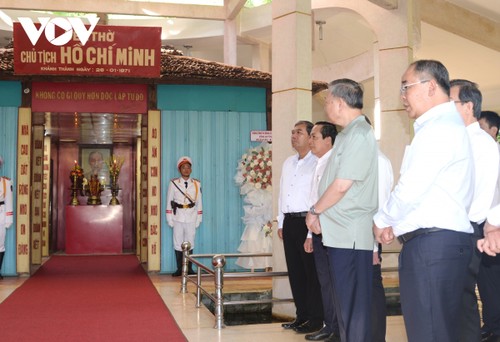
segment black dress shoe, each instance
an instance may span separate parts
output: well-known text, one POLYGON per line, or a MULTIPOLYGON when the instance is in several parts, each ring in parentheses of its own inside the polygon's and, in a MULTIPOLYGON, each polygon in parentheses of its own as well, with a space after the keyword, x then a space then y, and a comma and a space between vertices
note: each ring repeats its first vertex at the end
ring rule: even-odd
POLYGON ((321 341, 326 339, 332 334, 326 327, 322 327, 324 328, 314 333, 305 335, 305 339, 311 341, 321 341))
POLYGON ((491 334, 485 338, 482 339, 482 342, 500 342, 500 336, 493 334, 491 334))
POLYGON ((307 322, 308 321, 296 319, 293 322, 283 323, 282 326, 284 329, 293 329, 307 322))
POLYGON ((300 334, 307 334, 315 332, 319 330, 323 327, 323 322, 317 323, 310 321, 308 321, 303 324, 294 328, 295 331, 300 334))
POLYGON ((182 275, 182 271, 181 269, 177 269, 176 272, 175 271, 172 275, 172 277, 177 277, 182 275))
POLYGON ((487 338, 489 338, 492 334, 491 332, 487 331, 481 331, 481 342, 483 342, 487 340, 487 338))
POLYGON ((330 335, 325 341, 326 342, 341 342, 340 336, 334 333, 330 335))

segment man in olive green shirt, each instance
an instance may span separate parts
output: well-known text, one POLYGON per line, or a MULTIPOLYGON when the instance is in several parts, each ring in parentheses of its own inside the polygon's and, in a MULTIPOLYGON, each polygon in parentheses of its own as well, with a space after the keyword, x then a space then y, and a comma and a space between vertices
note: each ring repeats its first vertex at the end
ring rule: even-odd
POLYGON ((328 249, 333 287, 340 332, 342 341, 363 342, 371 340, 371 316, 372 267, 374 238, 372 231, 372 219, 378 208, 378 159, 377 144, 372 130, 362 114, 363 100, 363 90, 358 83, 348 79, 340 79, 330 83, 325 105, 325 110, 331 122, 343 128, 338 135, 331 156, 319 185, 320 199, 311 208, 306 220, 307 227, 316 234, 323 233, 323 243, 328 249))

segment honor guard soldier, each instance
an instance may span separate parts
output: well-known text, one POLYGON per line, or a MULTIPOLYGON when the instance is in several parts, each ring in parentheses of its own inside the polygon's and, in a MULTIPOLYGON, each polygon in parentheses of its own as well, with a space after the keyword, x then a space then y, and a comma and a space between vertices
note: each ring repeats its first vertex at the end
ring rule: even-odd
MULTIPOLYGON (((191 245, 194 249, 195 232, 202 221, 202 201, 201 184, 199 180, 190 178, 192 170, 192 159, 186 156, 182 156, 177 163, 177 167, 182 177, 171 179, 169 183, 167 198, 166 217, 168 225, 173 227, 173 241, 176 259, 177 268, 176 272, 171 276, 180 276, 182 272, 182 242, 189 241, 191 245)), ((191 263, 189 263, 188 274, 194 274, 191 263)), ((188 252, 193 254, 193 249, 188 252)))
MULTIPOLYGON (((3 258, 5 253, 5 245, 6 229, 12 225, 13 221, 13 211, 12 194, 13 192, 12 187, 12 183, 10 179, 6 177, 0 176, 0 279, 3 279, 1 274, 3 258)), ((3 165, 3 159, 0 155, 0 170, 3 165)))

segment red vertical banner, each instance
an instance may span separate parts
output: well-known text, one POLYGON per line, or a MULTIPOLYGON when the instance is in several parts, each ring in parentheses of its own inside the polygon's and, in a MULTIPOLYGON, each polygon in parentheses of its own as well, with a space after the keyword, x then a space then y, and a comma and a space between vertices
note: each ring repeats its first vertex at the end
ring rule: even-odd
POLYGON ((50 146, 51 142, 51 138, 48 136, 44 137, 43 154, 43 167, 42 198, 42 257, 46 257, 49 256, 49 227, 50 207, 49 205, 50 201, 49 197, 50 193, 49 189, 50 185, 51 150, 50 146))
POLYGON ((32 191, 31 206, 32 210, 31 215, 32 228, 31 243, 31 251, 32 249, 31 260, 32 264, 37 265, 41 265, 42 259, 42 221, 43 177, 43 156, 44 134, 44 126, 37 125, 33 127, 32 136, 33 136, 32 153, 32 179, 31 177, 32 191))

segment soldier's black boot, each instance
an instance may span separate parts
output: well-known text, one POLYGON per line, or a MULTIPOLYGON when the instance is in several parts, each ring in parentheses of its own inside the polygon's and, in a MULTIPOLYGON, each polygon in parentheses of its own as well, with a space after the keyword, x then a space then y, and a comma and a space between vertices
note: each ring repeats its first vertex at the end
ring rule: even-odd
MULTIPOLYGON (((188 275, 191 275, 196 274, 192 267, 192 262, 189 262, 188 267, 188 275)), ((190 255, 193 254, 193 250, 194 251, 192 248, 189 252, 190 255)))
POLYGON ((5 252, 0 252, 0 280, 3 279, 2 275, 1 274, 2 264, 5 252))
POLYGON ((179 251, 175 250, 175 255, 176 259, 177 269, 172 275, 173 277, 177 277, 182 275, 182 261, 183 255, 181 251, 179 251))

